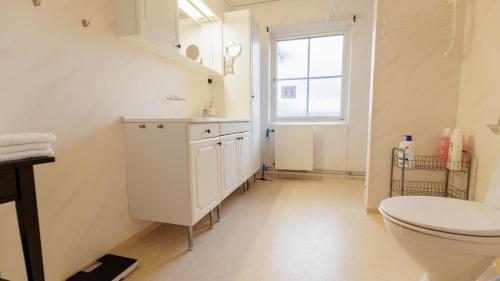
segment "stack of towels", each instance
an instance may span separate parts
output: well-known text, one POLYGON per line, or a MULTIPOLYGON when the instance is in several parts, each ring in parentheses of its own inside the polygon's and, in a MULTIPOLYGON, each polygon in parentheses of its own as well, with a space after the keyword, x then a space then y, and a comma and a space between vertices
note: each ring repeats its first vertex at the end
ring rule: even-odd
POLYGON ((2 162, 40 157, 53 157, 54 153, 52 146, 56 139, 55 135, 51 133, 23 133, 21 134, 6 134, 0 135, 0 162, 2 162))

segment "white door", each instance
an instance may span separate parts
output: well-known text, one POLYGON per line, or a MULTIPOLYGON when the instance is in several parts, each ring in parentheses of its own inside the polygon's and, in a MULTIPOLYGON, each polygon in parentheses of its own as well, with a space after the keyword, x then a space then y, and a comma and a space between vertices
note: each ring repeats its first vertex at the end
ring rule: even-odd
POLYGON ((222 172, 223 176, 222 195, 222 199, 226 198, 229 195, 240 185, 239 157, 239 135, 229 135, 221 138, 222 142, 222 172))
POLYGON ((240 166, 240 182, 244 182, 249 178, 252 173, 253 164, 252 161, 252 151, 251 136, 249 132, 245 133, 239 134, 239 144, 240 166))
POLYGON ((154 41, 158 41, 164 45, 169 45, 173 48, 178 42, 178 5, 177 0, 139 0, 140 16, 141 16, 140 25, 141 33, 154 41))
POLYGON ((192 196, 193 224, 195 223, 220 203, 220 198, 220 138, 213 138, 204 140, 190 142, 190 168, 192 196))

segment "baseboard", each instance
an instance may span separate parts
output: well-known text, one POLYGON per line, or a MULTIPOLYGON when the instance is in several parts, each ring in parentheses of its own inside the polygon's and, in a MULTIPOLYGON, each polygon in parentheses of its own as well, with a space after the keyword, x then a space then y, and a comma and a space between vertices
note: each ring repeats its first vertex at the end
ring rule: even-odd
POLYGON ((109 252, 111 253, 115 253, 120 252, 134 244, 149 234, 154 231, 162 225, 161 223, 152 223, 146 227, 142 230, 128 238, 116 246, 112 248, 109 252))
MULTIPOLYGON (((360 179, 364 179, 364 175, 360 174, 348 173, 340 171, 328 171, 324 170, 304 171, 280 170, 276 171, 277 178, 296 179, 312 179, 333 178, 337 178, 360 179)), ((272 171, 266 171, 264 176, 268 179, 270 179, 274 176, 272 171)))
MULTIPOLYGON (((155 230, 162 225, 160 224, 162 223, 151 223, 151 224, 147 226, 143 229, 142 230, 123 241, 109 250, 108 253, 113 253, 115 254, 127 248, 155 230)), ((98 257, 87 263, 79 269, 74 272, 69 276, 71 276, 77 273, 81 268, 85 268, 89 266, 95 262, 98 257)))
POLYGON ((366 213, 369 214, 380 214, 379 210, 376 208, 366 208, 366 213))

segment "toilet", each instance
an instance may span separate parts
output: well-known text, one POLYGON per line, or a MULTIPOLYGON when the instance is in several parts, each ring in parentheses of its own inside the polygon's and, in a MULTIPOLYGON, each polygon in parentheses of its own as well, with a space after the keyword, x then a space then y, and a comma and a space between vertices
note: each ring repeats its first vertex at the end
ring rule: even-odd
MULTIPOLYGON (((397 240, 400 245, 426 272, 420 281, 468 281, 483 280, 484 276, 479 278, 492 264, 496 257, 500 257, 500 162, 499 162, 485 203, 474 202, 449 198, 422 196, 406 196, 387 198, 380 204, 379 211, 383 216, 386 227, 391 235, 397 240)), ((490 280, 499 280, 494 278, 490 280)))

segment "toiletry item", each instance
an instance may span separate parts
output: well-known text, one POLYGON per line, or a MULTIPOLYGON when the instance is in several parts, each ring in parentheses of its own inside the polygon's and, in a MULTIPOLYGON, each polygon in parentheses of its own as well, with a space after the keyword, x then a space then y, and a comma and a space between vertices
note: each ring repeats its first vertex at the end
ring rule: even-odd
POLYGON ((441 136, 440 153, 440 166, 441 168, 445 168, 447 167, 448 159, 449 152, 450 140, 452 134, 452 130, 451 128, 448 128, 444 129, 441 136))
POLYGON ((202 112, 202 117, 204 118, 208 118, 210 117, 209 110, 210 109, 203 109, 202 112))
POLYGON ((448 161, 448 169, 456 171, 460 171, 462 168, 462 152, 463 136, 461 130, 457 129, 454 129, 452 134, 450 138, 449 150, 448 161))
POLYGON ((212 101, 209 102, 208 113, 210 117, 215 117, 216 111, 215 107, 214 106, 212 101))
POLYGON ((399 167, 403 167, 403 164, 405 168, 413 167, 414 165, 415 156, 414 149, 414 144, 413 139, 411 135, 405 135, 404 137, 404 141, 400 142, 399 146, 400 150, 398 154, 398 163, 399 167))

